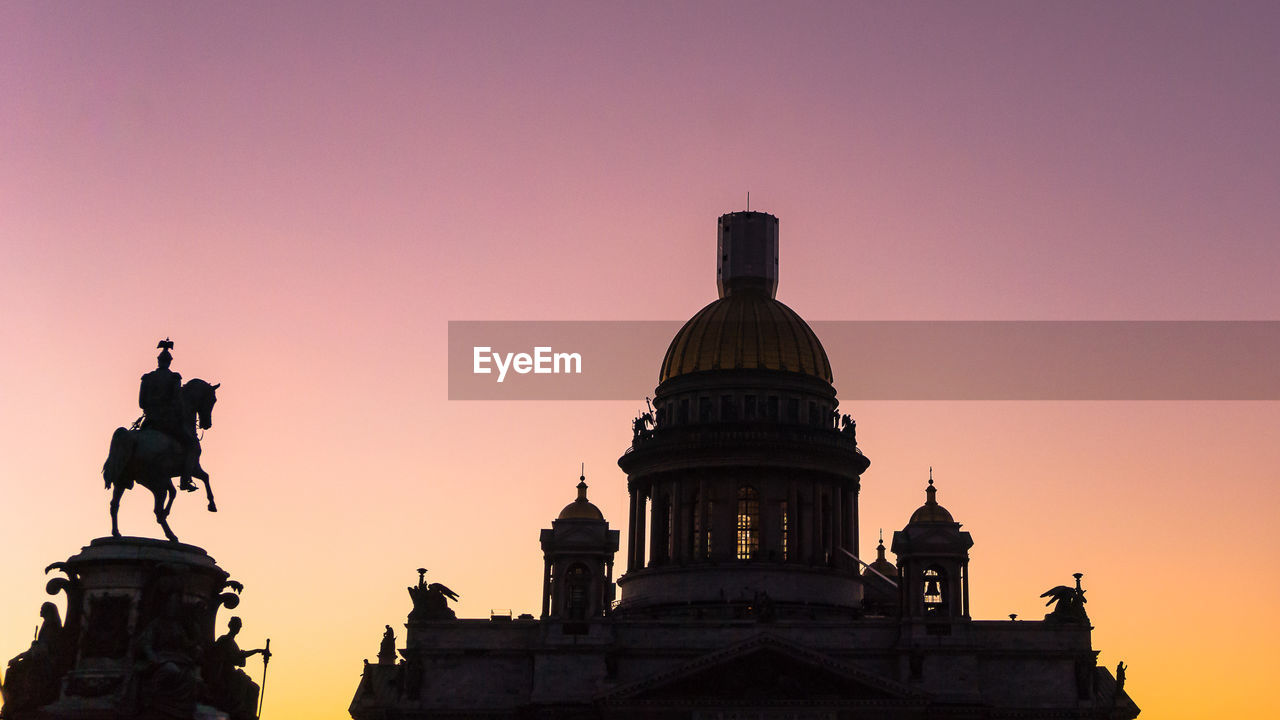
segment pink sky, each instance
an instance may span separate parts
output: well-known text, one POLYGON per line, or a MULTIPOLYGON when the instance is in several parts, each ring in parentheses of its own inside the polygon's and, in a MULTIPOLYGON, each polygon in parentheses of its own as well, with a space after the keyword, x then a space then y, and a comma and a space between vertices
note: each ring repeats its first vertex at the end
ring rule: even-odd
MULTIPOLYGON (((460 616, 539 607, 538 532, 572 496, 579 462, 586 461, 591 496, 623 531, 626 483, 614 463, 627 444, 635 403, 451 403, 446 400, 445 345, 448 320, 685 319, 714 297, 715 217, 751 204, 781 217, 781 299, 809 320, 1279 319, 1280 7, 1270 3, 385 3, 381 4, 8 3, 0 6, 0 460, 0 656, 24 650, 44 597, 42 568, 110 530, 100 472, 111 430, 136 418, 137 376, 153 367, 157 339, 174 338, 176 371, 224 384, 204 453, 222 511, 210 516, 193 496, 178 499, 172 524, 244 583, 245 646, 273 637, 267 717, 341 718, 385 623, 402 624, 417 566, 461 593, 460 616)), ((1278 403, 870 403, 848 405, 873 466, 863 481, 863 528, 898 529, 921 500, 928 465, 935 467, 940 499, 973 534, 974 614, 1038 616, 1041 591, 1084 571, 1101 663, 1128 662, 1130 692, 1152 718, 1275 715, 1277 579, 1278 403)), ((156 535, 147 497, 131 492, 120 515, 124 533, 156 535)), ((832 356, 837 387, 859 369, 832 356)), ((665 347, 653 347, 654 382, 665 347)))

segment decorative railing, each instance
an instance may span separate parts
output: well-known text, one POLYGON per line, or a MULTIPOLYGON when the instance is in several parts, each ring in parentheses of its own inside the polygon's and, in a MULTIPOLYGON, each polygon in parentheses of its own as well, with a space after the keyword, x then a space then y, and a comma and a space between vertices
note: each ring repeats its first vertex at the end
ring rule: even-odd
POLYGON ((650 447, 681 445, 699 445, 769 443, 799 443, 851 450, 858 454, 862 454, 852 434, 836 429, 794 424, 782 424, 770 422, 716 422, 701 424, 675 425, 656 428, 634 437, 633 442, 624 454, 650 447))

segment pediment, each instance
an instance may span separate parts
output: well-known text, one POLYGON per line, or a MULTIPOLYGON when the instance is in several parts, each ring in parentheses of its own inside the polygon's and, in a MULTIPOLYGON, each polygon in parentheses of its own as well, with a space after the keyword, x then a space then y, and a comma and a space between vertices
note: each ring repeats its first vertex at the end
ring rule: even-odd
POLYGON ((807 704, 865 702, 926 701, 925 695, 910 687, 839 661, 827 655, 795 644, 768 633, 762 633, 743 643, 709 653, 669 670, 615 689, 599 697, 602 702, 613 704, 660 702, 679 702, 759 705, 796 703, 807 704))

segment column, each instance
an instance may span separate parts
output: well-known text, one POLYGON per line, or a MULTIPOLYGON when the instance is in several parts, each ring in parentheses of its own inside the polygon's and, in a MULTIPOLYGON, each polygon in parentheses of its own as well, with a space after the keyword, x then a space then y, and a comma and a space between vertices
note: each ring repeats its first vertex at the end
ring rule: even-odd
POLYGON ((706 510, 708 500, 706 484, 700 475, 698 482, 698 493, 694 511, 698 517, 694 527, 700 531, 693 541, 693 560, 699 562, 706 560, 705 533, 708 520, 706 510))
MULTIPOLYGON (((845 547, 844 538, 844 493, 842 485, 837 484, 833 489, 833 496, 831 508, 832 514, 832 525, 831 529, 832 539, 832 551, 838 555, 844 555, 838 550, 845 547)), ((849 558, 841 557, 836 561, 843 564, 849 558)))
POLYGON ((680 565, 686 562, 687 537, 686 522, 686 505, 682 483, 674 481, 670 484, 672 501, 672 544, 670 560, 673 564, 680 565))
POLYGON ((636 531, 639 524, 637 514, 637 490, 633 487, 630 493, 630 504, 628 522, 628 571, 636 570, 640 567, 636 559, 637 544, 636 535, 636 531))
POLYGON ((811 501, 811 514, 812 520, 808 533, 810 540, 810 552, 811 564, 822 565, 822 552, 823 548, 822 537, 822 519, 821 515, 822 501, 818 484, 814 481, 810 481, 809 486, 811 501))
POLYGON ((859 552, 860 544, 860 528, 858 504, 859 502, 860 484, 860 480, 855 480, 851 483, 850 504, 851 546, 851 552, 861 557, 859 552))
POLYGON ((651 522, 649 526, 649 565, 656 565, 662 562, 661 545, 663 541, 663 530, 665 522, 665 518, 661 516, 663 511, 663 506, 661 488, 655 484, 650 494, 649 511, 651 522))
POLYGON ((543 591, 542 614, 543 619, 549 615, 551 591, 551 562, 547 558, 544 562, 544 578, 543 591))
POLYGON ((724 492, 727 483, 721 482, 720 487, 721 492, 717 496, 717 504, 714 509, 713 532, 716 536, 714 543, 718 549, 715 554, 718 559, 724 561, 731 561, 737 558, 737 486, 733 485, 727 488, 729 492, 724 492))
POLYGON ((646 522, 647 513, 646 502, 649 494, 644 487, 637 486, 636 496, 637 510, 636 545, 636 569, 645 567, 646 522))

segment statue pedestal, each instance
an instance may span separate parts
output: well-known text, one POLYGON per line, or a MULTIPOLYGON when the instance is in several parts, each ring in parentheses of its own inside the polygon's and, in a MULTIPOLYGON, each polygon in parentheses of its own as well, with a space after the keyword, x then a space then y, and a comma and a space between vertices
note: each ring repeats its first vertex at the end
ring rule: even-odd
POLYGON ((145 538, 98 538, 64 562, 49 566, 67 575, 49 580, 47 590, 51 595, 66 592, 66 622, 59 628, 48 619, 32 649, 15 659, 5 684, 5 720, 155 718, 213 719, 231 717, 204 704, 208 700, 202 670, 207 650, 213 645, 217 609, 237 607, 239 599, 228 576, 203 549, 195 546, 145 538))

